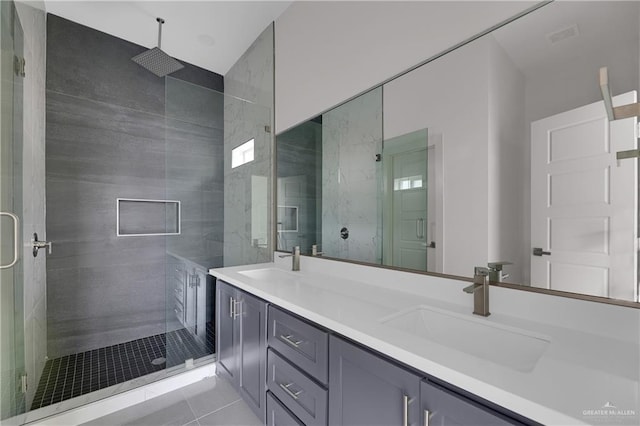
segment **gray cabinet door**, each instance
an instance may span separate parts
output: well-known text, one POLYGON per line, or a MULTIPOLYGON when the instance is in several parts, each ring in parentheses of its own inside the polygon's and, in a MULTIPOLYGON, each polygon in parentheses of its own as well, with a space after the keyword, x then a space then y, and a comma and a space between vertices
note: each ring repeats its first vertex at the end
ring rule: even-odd
POLYGON ((267 413, 266 426, 306 426, 300 421, 291 413, 269 392, 267 392, 267 413))
POLYGON ((509 418, 493 410, 428 380, 421 382, 421 406, 424 425, 452 426, 459 425, 490 426, 523 425, 523 423, 517 421, 509 418))
POLYGON ((218 359, 219 374, 229 380, 237 387, 239 383, 239 369, 237 352, 240 338, 239 327, 235 327, 236 319, 233 311, 237 309, 235 302, 237 299, 237 290, 222 281, 218 280, 216 300, 217 304, 216 315, 216 324, 217 328, 216 335, 217 342, 216 346, 218 359))
POLYGON ((331 336, 329 346, 329 424, 333 426, 343 425, 348 426, 366 425, 395 426, 418 425, 420 417, 420 377, 374 354, 341 339, 331 336))
POLYGON ((238 290, 239 300, 239 327, 240 331, 239 350, 239 365, 240 369, 239 380, 239 389, 243 398, 263 422, 265 421, 266 391, 266 305, 262 300, 238 290))

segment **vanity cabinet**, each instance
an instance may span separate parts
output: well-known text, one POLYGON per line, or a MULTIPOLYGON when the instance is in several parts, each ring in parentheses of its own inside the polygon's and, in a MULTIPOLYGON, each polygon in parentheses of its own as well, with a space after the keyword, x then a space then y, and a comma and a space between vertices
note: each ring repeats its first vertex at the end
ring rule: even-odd
MULTIPOLYGON (((268 308, 268 316, 267 387, 277 402, 281 403, 298 423, 307 426, 327 426, 328 392, 326 387, 328 379, 328 347, 329 337, 328 332, 306 322, 270 304, 268 308)), ((268 417, 278 414, 268 411, 268 417)))
POLYGON ((337 336, 330 331, 237 289, 219 280, 217 285, 218 363, 218 374, 230 380, 259 418, 268 426, 341 426, 364 425, 370 426, 467 425, 481 426, 532 425, 536 423, 413 369, 401 365, 356 343, 337 336))
POLYGON ((357 425, 403 426, 418 425, 420 420, 420 384, 422 377, 391 362, 342 339, 332 336, 329 343, 329 424, 346 426, 357 425))
POLYGON ((433 425, 446 426, 461 425, 492 426, 523 425, 525 424, 506 416, 464 396, 457 393, 430 380, 425 380, 420 384, 421 410, 424 425, 433 425))
POLYGON ((218 329, 217 336, 218 360, 219 374, 229 380, 260 419, 264 422, 265 418, 266 394, 265 384, 266 370, 266 302, 235 288, 222 281, 217 281, 217 308, 216 312, 218 329))

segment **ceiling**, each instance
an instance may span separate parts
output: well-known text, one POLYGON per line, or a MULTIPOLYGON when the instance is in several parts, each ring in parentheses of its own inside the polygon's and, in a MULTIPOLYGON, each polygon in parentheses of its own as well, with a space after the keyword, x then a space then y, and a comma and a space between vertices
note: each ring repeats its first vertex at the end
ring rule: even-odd
POLYGON ((160 16, 166 20, 162 30, 162 50, 175 58, 224 75, 265 28, 274 21, 293 1, 246 1, 242 0, 222 1, 213 0, 203 1, 121 1, 107 0, 97 1, 91 0, 77 1, 45 0, 45 8, 48 12, 143 46, 150 48, 157 46, 158 24, 155 19, 160 16))
MULTIPOLYGON (((608 65, 607 59, 617 51, 624 51, 637 59, 638 50, 640 3, 632 1, 626 2, 581 2, 562 1, 548 4, 524 18, 491 33, 527 78, 533 78, 544 70, 554 69, 561 65, 579 67, 587 63, 599 63, 603 66, 608 65), (563 33, 553 43, 551 37, 563 33)), ((594 72, 594 82, 598 75, 594 72)))

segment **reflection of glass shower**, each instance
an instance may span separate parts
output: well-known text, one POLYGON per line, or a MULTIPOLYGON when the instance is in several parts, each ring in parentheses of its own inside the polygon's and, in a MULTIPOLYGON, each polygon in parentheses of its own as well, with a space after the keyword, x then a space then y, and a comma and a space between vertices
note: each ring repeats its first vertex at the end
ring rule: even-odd
POLYGON ((321 219, 317 211, 321 211, 322 201, 322 166, 321 162, 322 150, 322 127, 321 120, 307 122, 278 136, 277 155, 279 159, 277 186, 277 243, 278 250, 291 251, 294 246, 300 246, 303 252, 308 251, 313 244, 321 244, 321 219))
POLYGON ((327 256, 373 263, 382 263, 382 169, 380 156, 382 151, 382 88, 377 88, 331 110, 316 118, 278 135, 277 142, 277 188, 278 206, 277 233, 279 250, 290 250, 297 245, 301 247, 301 252, 309 255, 313 244, 327 256), (291 225, 297 216, 297 229, 291 225))

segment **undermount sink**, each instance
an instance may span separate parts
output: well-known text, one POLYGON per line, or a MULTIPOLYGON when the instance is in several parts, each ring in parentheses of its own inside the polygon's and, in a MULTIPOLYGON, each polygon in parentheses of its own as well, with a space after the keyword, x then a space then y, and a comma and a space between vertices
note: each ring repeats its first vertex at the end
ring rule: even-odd
POLYGON ((281 281, 296 279, 296 276, 292 273, 281 269, 275 268, 265 268, 261 269, 256 269, 252 270, 240 271, 238 273, 253 279, 278 282, 283 282, 281 281))
POLYGON ((488 361, 522 372, 531 372, 550 343, 549 337, 514 327, 493 323, 484 318, 475 318, 431 307, 420 306, 383 318, 381 323, 396 329, 488 361))

